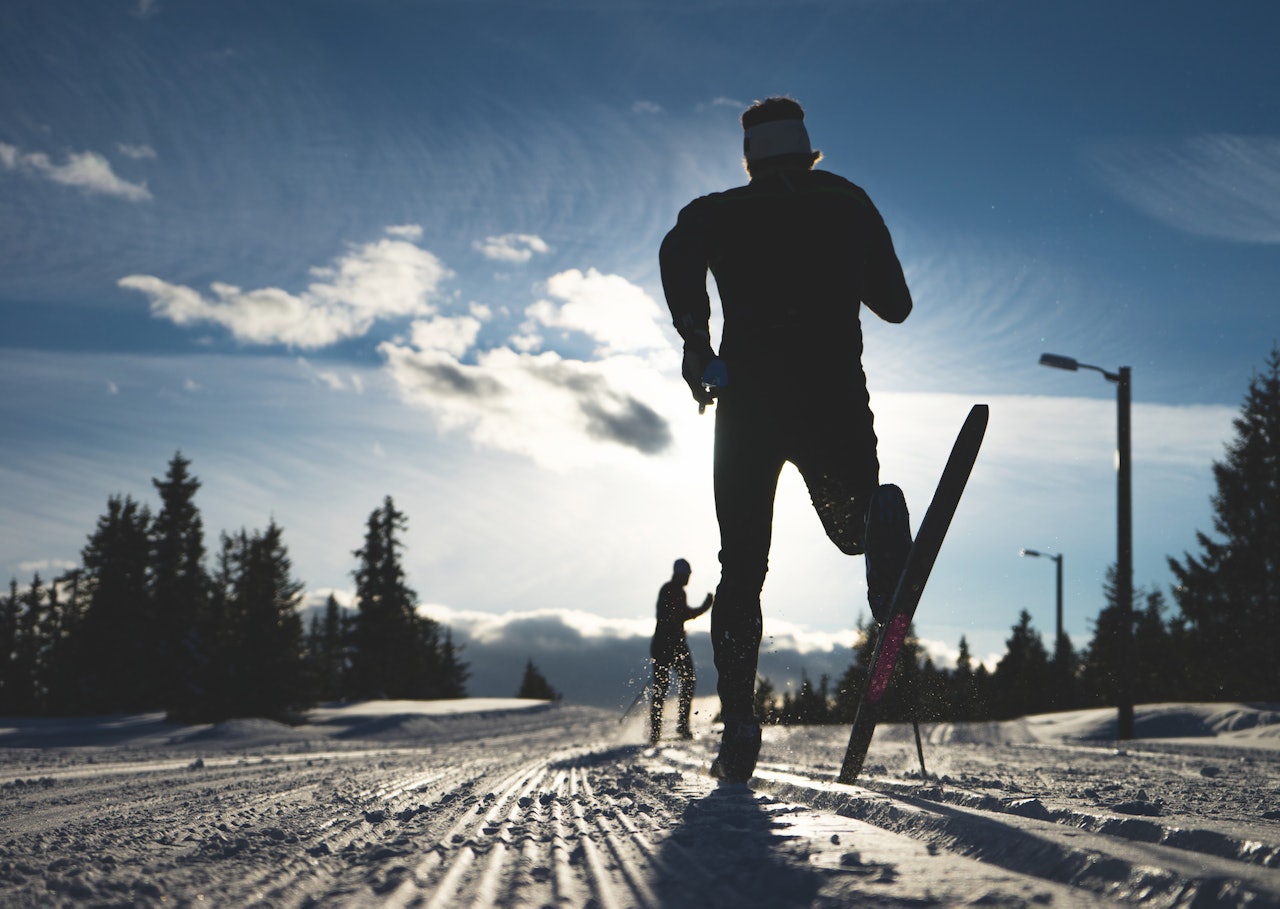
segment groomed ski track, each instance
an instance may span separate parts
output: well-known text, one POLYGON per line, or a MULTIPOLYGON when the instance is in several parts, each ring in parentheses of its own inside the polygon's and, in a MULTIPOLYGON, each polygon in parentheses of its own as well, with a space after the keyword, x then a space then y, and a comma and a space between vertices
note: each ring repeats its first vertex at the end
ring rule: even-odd
MULTIPOLYGON (((833 783, 843 730, 772 731, 752 786, 719 786, 704 773, 719 738, 713 734, 653 748, 620 740, 614 715, 586 708, 558 707, 497 715, 479 738, 472 723, 457 737, 440 721, 429 744, 328 740, 323 750, 301 743, 237 749, 234 742, 194 748, 191 742, 98 752, 0 750, 0 904, 8 906, 139 905, 592 907, 1061 905, 1280 906, 1280 822, 1172 815, 1157 794, 1216 782, 1203 776, 1206 761, 1181 754, 1024 743, 937 746, 932 753, 953 770, 939 778, 884 769, 910 763, 891 737, 872 746, 866 778, 853 787, 833 783), (1096 792, 1112 769, 1146 779, 1149 798, 1111 811, 1081 806, 1080 791, 1096 792)), ((1250 792, 1276 793, 1280 777, 1275 751, 1251 762, 1250 792)))

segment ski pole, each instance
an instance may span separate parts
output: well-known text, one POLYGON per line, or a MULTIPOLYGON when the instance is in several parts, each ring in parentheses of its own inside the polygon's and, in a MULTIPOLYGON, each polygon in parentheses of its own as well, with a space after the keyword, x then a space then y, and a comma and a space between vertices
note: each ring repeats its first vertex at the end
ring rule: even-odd
POLYGON ((916 746, 920 765, 922 778, 926 778, 927 776, 921 738, 919 723, 914 717, 912 721, 914 730, 916 746))
POLYGON ((640 690, 619 719, 619 724, 624 722, 640 702, 649 692, 649 686, 645 685, 640 690))

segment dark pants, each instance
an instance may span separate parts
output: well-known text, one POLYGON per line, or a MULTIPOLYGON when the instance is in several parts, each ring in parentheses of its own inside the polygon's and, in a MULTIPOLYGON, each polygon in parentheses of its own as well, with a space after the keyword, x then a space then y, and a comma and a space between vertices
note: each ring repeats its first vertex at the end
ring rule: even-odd
POLYGON ((878 486, 878 465, 873 420, 864 389, 849 389, 841 395, 817 389, 818 396, 737 394, 731 385, 716 403, 714 469, 715 499, 721 537, 721 576, 712 613, 712 636, 723 718, 739 720, 754 718, 754 689, 762 627, 760 595, 767 571, 775 493, 780 472, 786 461, 795 464, 806 483, 813 504, 829 538, 847 555, 862 554, 867 503, 878 486))
POLYGON ((651 740, 656 742, 661 735, 664 704, 672 679, 673 669, 679 684, 679 708, 677 730, 681 735, 689 732, 690 716, 696 681, 694 665, 690 652, 685 648, 675 650, 669 654, 655 655, 653 659, 654 667, 654 690, 651 704, 650 721, 651 740))

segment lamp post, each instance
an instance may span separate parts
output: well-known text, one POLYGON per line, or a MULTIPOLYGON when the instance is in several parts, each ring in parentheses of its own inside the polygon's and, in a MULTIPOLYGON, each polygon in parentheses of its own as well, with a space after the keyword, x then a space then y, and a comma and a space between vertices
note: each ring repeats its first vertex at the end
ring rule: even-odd
POLYGON ((1056 563, 1056 617, 1055 660, 1064 652, 1063 605, 1063 555, 1023 548, 1020 552, 1021 557, 1039 557, 1051 559, 1056 563))
POLYGON ((1106 380, 1117 384, 1117 605, 1121 619, 1120 663, 1117 675, 1117 737, 1123 740, 1132 739, 1134 730, 1131 657, 1132 653, 1132 504, 1130 454, 1131 444, 1130 421, 1130 367, 1124 366, 1113 373, 1099 367, 1082 363, 1070 357, 1046 353, 1040 356, 1039 365, 1071 371, 1086 369, 1101 373, 1106 380))

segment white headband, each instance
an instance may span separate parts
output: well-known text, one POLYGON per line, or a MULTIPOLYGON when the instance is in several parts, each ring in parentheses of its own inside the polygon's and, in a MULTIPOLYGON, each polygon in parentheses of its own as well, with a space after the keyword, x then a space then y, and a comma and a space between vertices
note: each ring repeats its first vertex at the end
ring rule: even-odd
POLYGON ((784 119, 764 122, 745 129, 743 146, 745 159, 750 162, 779 155, 792 154, 807 154, 811 152, 809 136, 802 120, 784 119))

